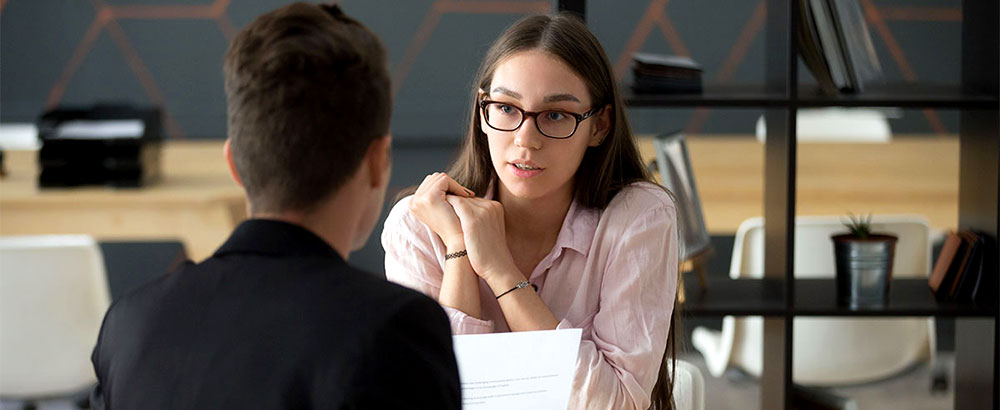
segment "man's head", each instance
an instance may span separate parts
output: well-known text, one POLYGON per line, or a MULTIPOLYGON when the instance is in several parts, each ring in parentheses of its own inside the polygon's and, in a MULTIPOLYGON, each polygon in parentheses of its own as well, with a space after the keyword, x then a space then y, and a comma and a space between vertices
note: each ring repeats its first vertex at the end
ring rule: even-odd
POLYGON ((375 35, 358 22, 344 14, 338 7, 296 3, 262 15, 240 32, 229 48, 224 63, 225 85, 228 107, 228 149, 234 171, 246 191, 252 215, 311 212, 333 197, 360 174, 369 180, 370 190, 363 193, 373 211, 372 224, 377 217, 388 178, 389 125, 391 110, 390 82, 384 48, 375 35))

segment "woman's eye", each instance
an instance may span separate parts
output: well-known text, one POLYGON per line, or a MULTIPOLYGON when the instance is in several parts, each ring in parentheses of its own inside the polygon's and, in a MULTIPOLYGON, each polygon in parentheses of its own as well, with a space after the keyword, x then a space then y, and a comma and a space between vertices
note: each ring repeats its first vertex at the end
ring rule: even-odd
POLYGON ((564 119, 568 117, 563 113, 555 111, 551 111, 547 113, 546 112, 545 118, 551 121, 559 121, 564 119))
POLYGON ((502 113, 506 114, 510 114, 514 112, 515 110, 512 106, 506 105, 500 105, 499 108, 502 113))

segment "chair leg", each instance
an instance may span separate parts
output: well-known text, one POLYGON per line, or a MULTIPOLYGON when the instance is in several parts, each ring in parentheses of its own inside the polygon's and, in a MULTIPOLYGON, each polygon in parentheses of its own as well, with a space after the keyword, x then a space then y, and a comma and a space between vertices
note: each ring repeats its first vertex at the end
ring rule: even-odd
POLYGON ((934 323, 933 335, 936 341, 934 345, 934 351, 931 355, 931 361, 930 365, 931 379, 929 390, 932 395, 945 394, 948 392, 950 384, 949 365, 954 362, 952 351, 945 350, 943 341, 950 337, 952 341, 954 337, 953 331, 949 332, 948 330, 953 328, 953 322, 949 322, 945 319, 937 318, 934 323))

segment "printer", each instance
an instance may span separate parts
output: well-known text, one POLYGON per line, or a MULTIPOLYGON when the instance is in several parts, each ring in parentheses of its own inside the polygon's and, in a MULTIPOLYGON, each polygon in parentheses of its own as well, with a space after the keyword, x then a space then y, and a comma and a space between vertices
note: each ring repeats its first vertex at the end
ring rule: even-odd
POLYGON ((101 185, 113 187, 139 187, 151 184, 159 178, 162 137, 161 130, 162 114, 159 108, 142 108, 129 105, 96 105, 89 107, 61 107, 45 112, 39 119, 37 125, 39 139, 42 145, 38 155, 40 172, 38 181, 39 187, 66 187, 88 185, 101 185))

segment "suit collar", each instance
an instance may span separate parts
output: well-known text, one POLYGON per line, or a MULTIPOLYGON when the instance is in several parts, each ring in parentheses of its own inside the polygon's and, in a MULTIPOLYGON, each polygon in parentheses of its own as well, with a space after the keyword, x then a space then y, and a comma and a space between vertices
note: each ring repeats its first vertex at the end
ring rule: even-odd
POLYGON ((344 264, 343 258, 333 248, 317 235, 311 231, 299 225, 281 221, 264 219, 249 219, 239 224, 226 242, 214 253, 215 257, 238 253, 250 253, 276 256, 319 257, 332 258, 344 264))

